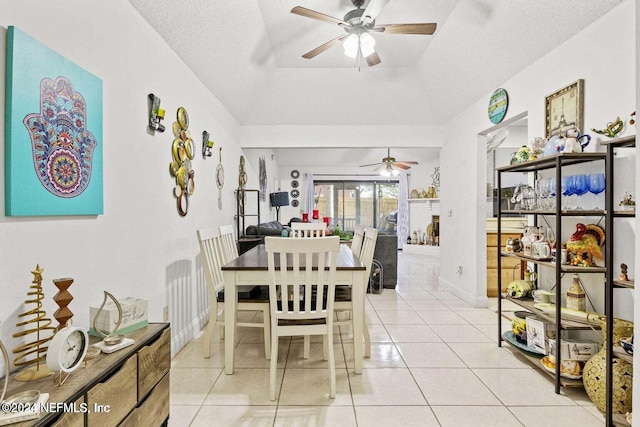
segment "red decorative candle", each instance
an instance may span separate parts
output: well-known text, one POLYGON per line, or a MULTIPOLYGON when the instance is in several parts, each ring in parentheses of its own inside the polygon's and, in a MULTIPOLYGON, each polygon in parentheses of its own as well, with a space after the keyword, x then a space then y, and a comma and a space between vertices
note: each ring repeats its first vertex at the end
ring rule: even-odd
POLYGON ((307 213, 303 213, 302 215, 302 219, 305 223, 309 222, 309 214, 307 213))
POLYGON ((314 208, 312 218, 315 220, 319 219, 319 210, 315 209, 314 208))
POLYGON ((323 216, 323 221, 327 226, 328 228, 329 224, 329 217, 325 216, 324 218, 323 216))

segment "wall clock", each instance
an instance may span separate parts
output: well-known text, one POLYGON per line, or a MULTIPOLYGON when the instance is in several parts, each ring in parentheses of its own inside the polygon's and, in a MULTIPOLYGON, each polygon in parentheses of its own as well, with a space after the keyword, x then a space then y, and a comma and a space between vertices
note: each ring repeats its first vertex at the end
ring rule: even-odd
POLYGON ((492 123, 496 124, 501 122, 505 116, 508 108, 508 95, 505 89, 501 88, 497 88, 493 93, 490 98, 488 109, 488 114, 489 118, 492 123))
POLYGON ((86 355, 89 344, 89 340, 87 332, 81 328, 68 325, 59 330, 54 336, 49 345, 46 358, 47 367, 52 371, 61 373, 59 382, 60 386, 64 381, 61 376, 64 373, 69 374, 79 368, 86 355))

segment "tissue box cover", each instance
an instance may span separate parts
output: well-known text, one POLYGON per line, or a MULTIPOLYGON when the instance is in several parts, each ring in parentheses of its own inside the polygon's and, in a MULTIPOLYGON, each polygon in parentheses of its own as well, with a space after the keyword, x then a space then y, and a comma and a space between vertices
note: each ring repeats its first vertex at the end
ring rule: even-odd
MULTIPOLYGON (((127 297, 118 300, 122 308, 122 321, 118 330, 113 333, 117 334, 126 334, 141 328, 148 326, 148 300, 132 297, 127 297)), ((116 325, 118 318, 118 309, 113 301, 108 300, 104 307, 97 321, 97 327, 105 334, 109 334, 116 325)), ((90 306, 90 327, 89 334, 95 336, 99 336, 93 327, 94 318, 99 309, 99 306, 90 306)))

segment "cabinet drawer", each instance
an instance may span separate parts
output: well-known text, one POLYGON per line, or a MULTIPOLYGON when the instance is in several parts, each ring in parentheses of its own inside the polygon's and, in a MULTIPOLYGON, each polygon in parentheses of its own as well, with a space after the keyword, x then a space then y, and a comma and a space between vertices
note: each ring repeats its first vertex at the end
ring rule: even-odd
MULTIPOLYGON (((496 247, 497 245, 497 234, 495 233, 487 233, 487 241, 486 246, 489 247, 496 247)), ((508 239, 512 238, 516 238, 520 239, 521 238, 521 234, 502 234, 501 239, 501 246, 504 250, 504 248, 508 239)))
POLYGON ((156 426, 160 426, 169 416, 170 382, 170 376, 168 372, 153 389, 146 399, 120 424, 120 427, 156 426))
POLYGON ((138 376, 137 399, 141 400, 169 370, 171 362, 170 328, 166 328, 162 333, 160 337, 153 343, 138 350, 138 376))
POLYGON ((104 382, 96 385, 87 392, 87 403, 91 411, 88 415, 88 426, 115 426, 137 405, 137 355, 134 354, 123 364, 119 371, 114 374, 104 382), (108 405, 109 412, 104 412, 96 411, 94 405, 98 406, 103 405, 103 407, 108 405))
POLYGON ((50 425, 53 427, 84 427, 84 419, 85 415, 79 411, 82 405, 85 401, 85 397, 83 396, 75 401, 75 408, 77 408, 78 412, 65 412, 58 418, 59 419, 50 425))

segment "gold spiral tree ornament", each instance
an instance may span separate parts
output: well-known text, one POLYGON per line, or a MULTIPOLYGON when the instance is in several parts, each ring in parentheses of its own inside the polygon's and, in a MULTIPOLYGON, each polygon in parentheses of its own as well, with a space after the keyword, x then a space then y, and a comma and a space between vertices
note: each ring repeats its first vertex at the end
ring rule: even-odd
POLYGON ((52 325, 52 320, 48 318, 46 313, 42 308, 42 302, 44 295, 42 288, 42 273, 44 270, 38 266, 31 272, 34 276, 30 290, 27 294, 28 299, 25 300, 25 305, 34 305, 33 309, 18 315, 18 317, 27 319, 15 324, 18 329, 27 327, 22 330, 13 334, 13 338, 18 338, 28 336, 35 334, 35 340, 25 343, 13 349, 12 353, 18 355, 14 360, 14 366, 19 367, 33 365, 20 371, 14 378, 18 381, 30 381, 42 378, 51 375, 51 371, 47 367, 45 361, 48 346, 44 345, 51 340, 56 330, 52 325))

